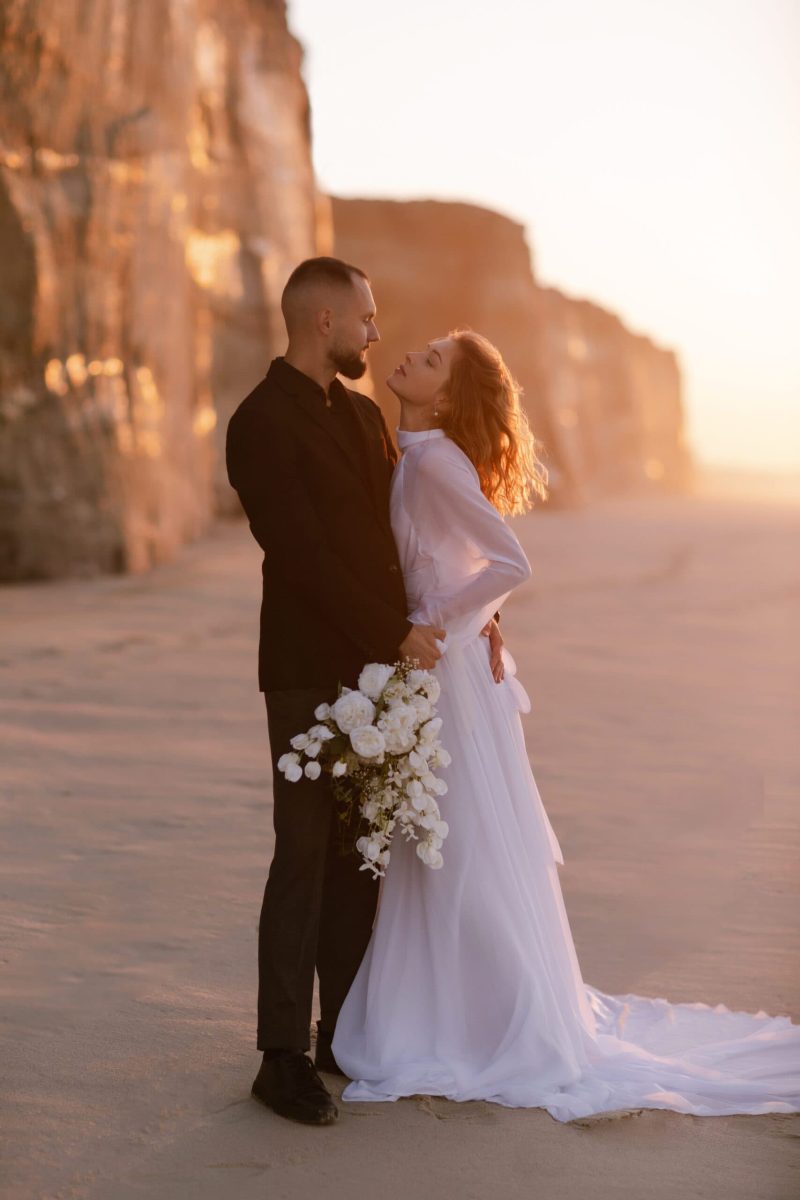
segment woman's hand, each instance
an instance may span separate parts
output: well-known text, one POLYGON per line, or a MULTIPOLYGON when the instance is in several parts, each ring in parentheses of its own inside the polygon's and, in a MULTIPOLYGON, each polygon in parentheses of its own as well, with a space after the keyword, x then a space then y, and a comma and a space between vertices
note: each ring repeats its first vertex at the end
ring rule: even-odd
POLYGON ((502 649, 504 641, 497 622, 492 618, 480 633, 489 638, 490 650, 490 666, 493 677, 498 684, 504 677, 504 666, 502 656, 502 649))

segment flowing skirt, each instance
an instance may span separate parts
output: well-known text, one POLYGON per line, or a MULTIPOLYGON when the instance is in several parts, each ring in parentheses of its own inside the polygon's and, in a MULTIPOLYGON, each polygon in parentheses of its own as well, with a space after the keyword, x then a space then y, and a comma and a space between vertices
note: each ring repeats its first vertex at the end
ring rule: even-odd
POLYGON ((480 637, 449 648, 435 668, 441 685, 442 741, 454 760, 443 773, 449 789, 439 806, 451 829, 442 848, 444 867, 432 871, 417 858, 414 843, 395 838, 369 947, 339 1015, 333 1042, 334 1057, 352 1081, 342 1094, 345 1100, 388 1101, 414 1094, 436 1095, 459 1101, 482 1099, 511 1107, 543 1107, 559 1122, 618 1109, 661 1108, 698 1115, 800 1111, 800 1028, 787 1017, 731 1011, 721 1004, 677 1003, 630 994, 611 996, 583 983, 556 870, 563 857, 530 769, 519 713, 530 707, 506 651, 506 679, 498 685, 491 677, 488 640, 480 637))

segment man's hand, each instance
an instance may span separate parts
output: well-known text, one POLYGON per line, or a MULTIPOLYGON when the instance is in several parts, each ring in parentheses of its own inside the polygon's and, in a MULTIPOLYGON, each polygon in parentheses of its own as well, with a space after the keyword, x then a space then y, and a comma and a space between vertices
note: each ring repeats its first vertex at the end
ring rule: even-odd
POLYGON ((417 659, 421 668, 426 669, 432 669, 441 656, 441 652, 436 644, 436 640, 443 640, 446 636, 446 631, 440 628, 426 625, 414 625, 409 633, 399 647, 401 658, 406 659, 417 659))
POLYGON ((492 618, 481 631, 482 636, 488 636, 490 645, 490 665, 493 677, 498 684, 504 677, 504 666, 502 658, 502 650, 504 641, 496 621, 492 618))

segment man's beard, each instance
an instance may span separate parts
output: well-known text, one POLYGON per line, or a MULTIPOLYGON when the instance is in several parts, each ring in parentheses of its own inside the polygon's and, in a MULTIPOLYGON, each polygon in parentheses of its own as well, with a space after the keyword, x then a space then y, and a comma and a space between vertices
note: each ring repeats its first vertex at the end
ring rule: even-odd
POLYGON ((330 353, 330 358, 338 373, 349 379, 355 380, 360 378, 365 374, 367 367, 366 361, 357 353, 334 348, 330 353))

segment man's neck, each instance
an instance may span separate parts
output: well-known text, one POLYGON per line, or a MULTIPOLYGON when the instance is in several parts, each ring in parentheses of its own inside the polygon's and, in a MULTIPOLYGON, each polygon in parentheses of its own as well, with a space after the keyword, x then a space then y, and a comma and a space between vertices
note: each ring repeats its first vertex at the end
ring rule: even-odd
POLYGON ((328 362, 321 362, 313 356, 290 344, 284 356, 285 362, 317 383, 327 395, 331 384, 337 372, 328 362))

